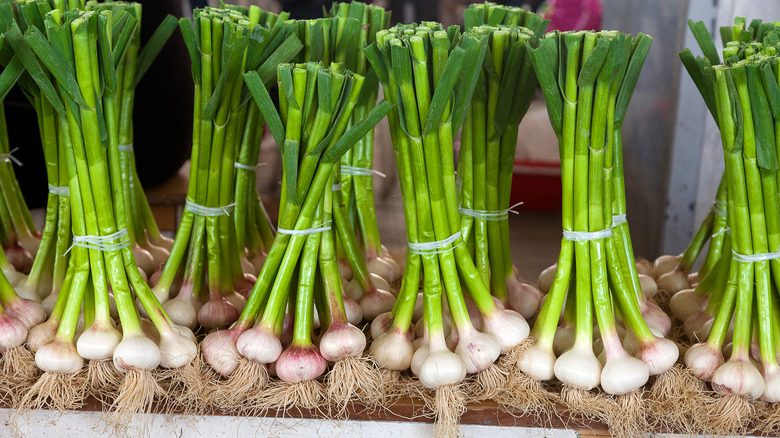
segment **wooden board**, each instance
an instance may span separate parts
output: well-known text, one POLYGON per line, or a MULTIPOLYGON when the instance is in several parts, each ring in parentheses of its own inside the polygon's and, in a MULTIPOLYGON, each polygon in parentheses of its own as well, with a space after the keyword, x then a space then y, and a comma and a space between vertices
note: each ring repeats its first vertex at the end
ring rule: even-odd
MULTIPOLYGON (((492 426, 499 426, 577 430, 580 436, 587 437, 596 437, 609 436, 607 426, 599 422, 591 421, 574 420, 563 410, 556 416, 544 419, 528 415, 516 415, 503 408, 494 402, 488 401, 470 405, 467 410, 461 418, 461 424, 492 426)), ((425 422, 430 424, 433 420, 424 416, 423 409, 423 402, 418 399, 403 397, 389 407, 371 411, 361 404, 352 404, 347 409, 347 419, 353 420, 374 421, 425 422)), ((310 419, 328 418, 320 412, 303 409, 293 409, 285 411, 269 411, 265 417, 280 417, 310 419)), ((101 411, 103 407, 99 401, 90 397, 79 411, 101 411)), ((217 411, 208 414, 213 416, 232 415, 226 413, 217 411)), ((7 405, 0 404, 1 408, 11 408, 7 405)), ((155 412, 162 413, 158 407, 155 412)), ((174 411, 173 414, 182 413, 174 411)))

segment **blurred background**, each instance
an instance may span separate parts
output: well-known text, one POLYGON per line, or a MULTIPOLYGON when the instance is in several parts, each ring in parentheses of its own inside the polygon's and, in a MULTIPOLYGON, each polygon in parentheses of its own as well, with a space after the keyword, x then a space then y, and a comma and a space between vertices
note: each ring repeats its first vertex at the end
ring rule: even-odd
MULTIPOLYGON (((676 254, 683 250, 711 205, 723 167, 718 131, 697 91, 679 62, 678 53, 687 47, 700 54, 686 23, 690 19, 704 21, 713 33, 720 26, 731 24, 735 16, 780 20, 780 0, 512 0, 496 2, 525 7, 551 18, 550 29, 608 29, 635 34, 641 31, 655 38, 637 86, 623 128, 628 215, 636 254, 651 259, 661 254, 676 254)), ((177 206, 183 202, 191 135, 192 84, 187 53, 176 32, 137 90, 135 144, 139 173, 164 228, 175 229, 177 206)), ((523 278, 534 279, 540 270, 555 261, 560 239, 560 190, 557 142, 548 121, 544 100, 539 92, 521 126, 516 150, 513 200, 524 202, 517 215, 511 215, 513 253, 523 278)), ((29 126, 24 129, 10 129, 11 140, 25 166, 17 173, 31 207, 40 207, 47 191, 38 136, 35 115, 20 92, 6 98, 9 126, 29 126)), ((380 123, 375 142, 375 168, 386 174, 386 178, 375 177, 378 215, 384 244, 392 248, 405 245, 401 200, 387 123, 380 123)), ((374 2, 392 11, 393 22, 432 20, 448 25, 461 24, 467 0, 381 0, 374 2)), ((280 158, 270 136, 264 136, 260 161, 266 163, 259 173, 258 188, 266 200, 273 218, 281 174, 280 158)), ((167 13, 186 17, 194 7, 219 4, 214 0, 143 0, 145 39, 167 13)), ((331 2, 322 0, 232 0, 241 5, 255 4, 274 12, 285 10, 298 19, 320 17, 331 2)))

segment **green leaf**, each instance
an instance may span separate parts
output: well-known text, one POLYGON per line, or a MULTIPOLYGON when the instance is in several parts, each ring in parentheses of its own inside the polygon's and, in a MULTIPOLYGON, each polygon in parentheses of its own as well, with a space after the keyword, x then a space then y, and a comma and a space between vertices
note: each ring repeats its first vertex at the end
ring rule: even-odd
POLYGON ((760 26, 762 22, 762 20, 758 19, 752 19, 748 27, 753 37, 756 38, 759 36, 758 31, 760 26))
MULTIPOLYGON (((400 117, 399 119, 402 130, 410 137, 420 137, 420 132, 416 131, 413 133, 409 132, 409 126, 407 126, 407 112, 413 110, 418 112, 416 99, 414 94, 408 96, 405 89, 402 93, 402 89, 413 86, 412 66, 410 60, 410 47, 400 44, 390 44, 391 64, 392 72, 396 85, 396 90, 389 90, 398 94, 396 101, 400 117)), ((410 115, 408 118, 415 123, 416 118, 410 115)))
POLYGON ((487 24, 491 26, 495 26, 503 23, 504 17, 506 16, 507 10, 501 7, 496 8, 492 8, 490 15, 487 20, 487 24))
POLYGON ((287 197, 290 202, 295 205, 299 205, 298 200, 297 188, 298 171, 299 161, 298 163, 299 147, 300 147, 298 141, 286 139, 282 150, 284 174, 287 186, 287 197))
POLYGON ((138 56, 136 64, 136 69, 135 78, 132 86, 134 89, 148 70, 154 60, 158 55, 172 34, 176 27, 176 21, 175 17, 171 15, 167 15, 157 28, 153 34, 146 43, 144 47, 138 56))
POLYGON ((253 71, 243 74, 245 82, 253 97, 264 119, 268 125, 272 135, 277 145, 281 150, 285 140, 285 131, 281 119, 269 94, 265 86, 257 73, 253 71))
POLYGON ((699 91, 704 100, 707 107, 714 120, 718 123, 717 109, 715 93, 714 83, 710 81, 710 77, 705 74, 705 69, 711 69, 710 62, 703 58, 699 58, 703 63, 696 60, 690 49, 686 49, 679 54, 683 65, 699 91))
POLYGON ((452 128, 453 132, 458 132, 465 118, 479 75, 482 70, 481 66, 487 49, 488 38, 475 38, 468 35, 464 35, 461 41, 461 46, 466 50, 465 59, 469 60, 461 70, 458 81, 455 87, 455 98, 452 113, 452 128))
POLYGON ((264 83, 269 84, 275 81, 276 73, 276 67, 280 64, 288 62, 293 59, 298 52, 303 48, 303 44, 294 34, 290 34, 278 48, 274 50, 257 70, 264 83))
POLYGON ((113 62, 112 47, 110 39, 110 30, 109 25, 110 13, 103 12, 98 15, 98 30, 97 34, 99 55, 98 59, 99 67, 95 66, 98 70, 102 80, 108 93, 112 94, 116 92, 118 83, 116 73, 113 62))
POLYGON ((100 139, 103 147, 108 147, 109 140, 105 117, 103 110, 103 106, 97 93, 97 91, 94 91, 94 96, 96 103, 96 110, 98 122, 98 126, 100 139))
POLYGON ((122 12, 118 14, 114 12, 114 16, 112 18, 112 40, 116 46, 116 41, 118 41, 127 21, 132 18, 136 18, 125 10, 121 10, 122 12))
POLYGON ((249 36, 246 28, 234 25, 226 21, 226 27, 224 35, 222 53, 222 69, 216 86, 210 98, 204 107, 202 115, 202 120, 209 120, 215 117, 217 110, 230 91, 235 80, 240 80, 241 69, 244 57, 245 49, 248 44, 249 36))
POLYGON ((344 63, 348 70, 355 72, 357 69, 357 63, 359 47, 359 36, 361 28, 361 22, 354 18, 348 18, 343 31, 341 37, 336 46, 335 61, 344 63))
POLYGON ((539 15, 530 13, 526 13, 526 22, 523 26, 533 31, 536 38, 541 38, 544 34, 550 24, 550 20, 546 19, 539 15))
POLYGON ((18 57, 14 56, 11 60, 5 67, 0 75, 0 102, 2 102, 17 81, 25 71, 24 67, 18 57))
MULTIPOLYGON (((483 60, 482 65, 483 73, 488 81, 492 78, 498 78, 498 73, 494 65, 492 49, 490 43, 488 43, 483 60)), ((489 40, 490 36, 487 34, 482 37, 489 40)))
POLYGON ((201 77, 201 63, 199 50, 198 39, 195 34, 190 18, 183 18, 179 20, 179 27, 190 57, 191 63, 191 72, 195 83, 199 85, 201 77))
POLYGON ((256 25, 251 33, 247 50, 246 66, 248 70, 255 70, 260 62, 260 57, 261 57, 270 37, 270 30, 259 25, 256 25))
POLYGON ((346 78, 341 87, 338 97, 334 99, 337 102, 341 102, 335 116, 331 118, 330 129, 326 135, 315 148, 309 151, 309 155, 319 155, 327 146, 331 144, 333 138, 339 128, 345 126, 346 119, 351 118, 351 112, 346 110, 352 103, 348 100, 355 82, 351 76, 346 78))
POLYGON ((617 76, 621 75, 622 71, 627 67, 628 53, 625 53, 627 48, 626 39, 626 35, 622 34, 617 34, 610 37, 613 41, 610 45, 609 51, 599 74, 598 81, 603 81, 609 83, 617 76))
POLYGON ((465 50, 460 47, 456 47, 450 54, 445 65, 444 71, 435 90, 423 128, 423 135, 437 129, 442 121, 442 115, 447 108, 452 98, 452 93, 464 60, 465 50))
POLYGON ((383 85, 383 87, 388 86, 388 71, 383 61, 381 54, 375 42, 363 48, 364 54, 369 62, 378 79, 383 85))
POLYGON ((304 42, 306 49, 304 55, 308 57, 302 61, 310 61, 331 61, 324 59, 326 50, 325 37, 329 31, 329 26, 326 31, 325 19, 318 19, 311 21, 305 21, 303 27, 306 38, 304 42))
POLYGON ((720 64, 720 58, 712 36, 703 21, 694 22, 692 19, 689 19, 688 24, 696 40, 705 56, 713 66, 714 65, 720 64))
POLYGON ((133 16, 129 14, 124 15, 128 18, 124 20, 125 24, 121 29, 121 31, 114 41, 114 46, 112 52, 114 69, 118 69, 123 61, 132 40, 133 36, 137 34, 138 20, 133 16))
POLYGON ((38 28, 30 27, 25 36, 25 40, 56 79, 63 90, 79 105, 83 107, 88 107, 80 93, 78 84, 72 64, 68 63, 43 35, 43 34, 38 28))
POLYGON ((731 70, 725 70, 727 82, 729 98, 732 105, 732 114, 730 115, 735 121, 736 131, 735 133, 734 146, 732 150, 726 152, 740 152, 742 150, 744 141, 744 118, 737 89, 731 70))
POLYGON ((297 34, 291 31, 292 29, 286 25, 281 21, 277 21, 275 25, 271 27, 268 35, 266 35, 265 40, 261 46, 261 55, 256 62, 257 65, 264 63, 270 54, 270 48, 278 48, 282 43, 288 39, 296 39, 300 42, 301 40, 297 34))
POLYGON ((548 113, 551 124, 557 136, 560 137, 562 133, 563 105, 563 97, 557 80, 559 68, 558 63, 557 43, 556 38, 544 38, 539 47, 530 51, 531 60, 539 83, 546 100, 548 113))
POLYGON ((756 20, 758 24, 755 35, 756 41, 762 42, 767 34, 767 33, 772 31, 774 29, 774 25, 770 23, 764 23, 760 20, 756 20))
MULTIPOLYGON (((275 82, 277 73, 277 67, 281 64, 286 63, 293 59, 303 46, 297 36, 293 34, 289 34, 289 38, 285 39, 281 45, 257 68, 257 72, 263 82, 268 88, 275 82)), ((249 98, 249 91, 245 89, 242 93, 241 103, 246 102, 249 98)), ((252 52, 250 40, 250 45, 247 49, 248 56, 252 52)))
MULTIPOLYGON (((334 102, 332 102, 331 78, 331 74, 329 70, 324 68, 317 68, 316 72, 310 72, 310 76, 313 76, 316 80, 317 84, 317 105, 329 112, 333 112, 334 102)), ((312 63, 311 65, 320 66, 312 63)), ((308 108, 305 112, 308 112, 308 108)), ((309 94, 307 90, 307 95, 309 94)))
POLYGON ((733 37, 732 30, 731 26, 723 26, 719 28, 720 35, 722 43, 724 46, 729 42, 731 42, 733 37))
MULTIPOLYGON (((325 88, 327 85, 328 95, 328 102, 330 98, 330 77, 327 70, 321 68, 320 64, 314 63, 307 63, 305 66, 307 71, 306 78, 306 82, 301 120, 305 123, 311 118, 315 116, 315 114, 309 114, 316 101, 318 106, 320 106, 319 99, 315 99, 315 92, 325 88), (320 81, 327 81, 327 84, 323 83, 317 83, 320 81)), ((307 135, 305 131, 303 135, 307 135)))
POLYGON ((518 82, 511 108, 509 112, 508 124, 512 125, 519 125, 529 108, 535 93, 538 87, 538 83, 530 58, 531 45, 523 45, 520 56, 521 70, 521 78, 518 82))
POLYGON ((464 30, 467 31, 473 27, 481 25, 485 23, 484 19, 485 9, 482 5, 475 5, 473 4, 468 7, 464 13, 464 30))
MULTIPOLYGON (((46 15, 40 13, 37 2, 18 2, 17 7, 20 29, 28 29, 31 27, 36 27, 43 30, 43 16, 46 15)), ((45 9, 50 9, 47 4, 45 9)))
POLYGON ((299 109, 297 101, 294 94, 293 65, 287 64, 278 66, 277 72, 278 78, 280 85, 280 89, 284 94, 287 100, 287 105, 291 108, 299 109))
POLYGON ((624 119, 627 108, 640 74, 644 63, 653 40, 650 36, 640 33, 637 37, 637 46, 633 51, 617 99, 615 110, 615 122, 619 127, 624 119))
POLYGON ((376 93, 378 86, 379 81, 376 72, 370 67, 367 71, 365 78, 358 101, 360 105, 367 105, 371 106, 375 105, 376 101, 376 93), (368 102, 370 98, 372 101, 368 102))
POLYGON ((334 163, 340 159, 342 155, 360 139, 364 137, 380 120, 386 116, 393 107, 393 105, 383 99, 377 106, 372 109, 366 117, 346 131, 333 146, 329 147, 323 155, 322 161, 328 163, 334 163))
POLYGON ((10 29, 14 20, 14 15, 13 6, 15 2, 9 1, 2 1, 0 4, 0 31, 5 32, 10 29))
POLYGON ((589 84, 593 84, 597 78, 604 64, 611 45, 610 39, 601 37, 597 39, 596 47, 591 51, 587 58, 583 63, 577 80, 577 84, 579 87, 583 87, 589 84))
MULTIPOLYGON (((774 69, 772 63, 766 63, 762 68, 763 78, 763 82, 773 116, 776 120, 780 121, 780 86, 778 86, 777 79, 774 73, 774 69)), ((775 58, 773 63, 778 62, 775 58)))
POLYGON ((450 51, 457 45, 460 40, 461 32, 459 25, 453 25, 446 28, 447 37, 451 42, 450 51))
POLYGON ((9 30, 6 33, 6 41, 11 46, 29 74, 38 86, 41 92, 59 114, 64 115, 65 109, 59 96, 56 90, 37 60, 34 53, 24 39, 18 26, 14 22, 9 30))
POLYGON ((773 171, 778 169, 777 156, 774 133, 774 124, 770 107, 762 83, 762 77, 757 64, 747 64, 745 68, 747 75, 747 82, 756 143, 756 153, 758 166, 763 169, 773 171))
MULTIPOLYGON (((501 136, 512 113, 513 103, 519 100, 517 94, 521 92, 520 88, 523 80, 523 75, 527 75, 527 71, 522 71, 522 58, 526 45, 519 41, 511 44, 508 54, 504 63, 504 70, 499 88, 500 92, 498 98, 493 122, 495 127, 495 134, 497 138, 501 136)), ((527 69, 532 70, 529 62, 527 69)))

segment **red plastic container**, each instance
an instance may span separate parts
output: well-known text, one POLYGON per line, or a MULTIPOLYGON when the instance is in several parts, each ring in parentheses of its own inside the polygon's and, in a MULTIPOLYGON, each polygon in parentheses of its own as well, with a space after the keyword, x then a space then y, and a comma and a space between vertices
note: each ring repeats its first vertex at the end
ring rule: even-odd
POLYGON ((560 177, 561 173, 559 162, 544 162, 515 159, 514 163, 510 206, 518 202, 524 202, 517 209, 529 211, 560 211, 561 207, 562 189, 560 177))

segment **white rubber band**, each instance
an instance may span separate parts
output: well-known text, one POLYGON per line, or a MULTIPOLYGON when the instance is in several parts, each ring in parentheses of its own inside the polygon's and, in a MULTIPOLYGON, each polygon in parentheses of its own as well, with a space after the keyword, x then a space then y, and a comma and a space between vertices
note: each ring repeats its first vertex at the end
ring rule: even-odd
POLYGON ((342 174, 346 175, 359 176, 371 176, 375 174, 383 178, 387 178, 385 174, 379 171, 372 169, 342 165, 341 170, 342 174))
POLYGON ((48 184, 48 189, 49 193, 59 196, 69 196, 69 187, 67 186, 55 186, 51 184, 48 184))
POLYGON ((72 244, 65 253, 66 255, 74 246, 106 252, 120 250, 130 245, 130 241, 127 230, 128 229, 124 228, 116 232, 107 236, 100 236, 90 235, 78 236, 74 235, 72 244), (116 239, 120 239, 120 241, 116 243, 110 243, 116 239))
POLYGON ((563 230, 563 235, 564 239, 571 241, 580 242, 596 240, 607 238, 612 236, 612 229, 610 228, 605 229, 593 232, 581 231, 575 231, 563 230))
POLYGON ((11 150, 7 153, 0 154, 0 160, 4 161, 5 162, 12 162, 16 164, 21 167, 23 164, 20 160, 12 155, 15 152, 19 149, 18 147, 11 150))
POLYGON ((460 231, 459 231, 446 239, 438 241, 416 243, 408 242, 408 248, 412 253, 422 255, 434 255, 451 251, 457 246, 461 244, 462 240, 457 244, 452 246, 453 247, 446 248, 462 237, 460 231))
POLYGON ((614 228, 627 222, 627 215, 625 214, 620 214, 618 215, 613 215, 612 218, 612 223, 611 228, 614 228))
POLYGON ((612 225, 608 228, 593 232, 563 230, 563 236, 566 240, 580 242, 604 239, 612 236, 613 234, 612 229, 622 224, 627 222, 627 214, 612 215, 612 225))
POLYGON ((327 221, 327 222, 311 228, 303 230, 290 230, 279 227, 277 227, 277 233, 283 234, 303 236, 301 235, 309 235, 327 231, 331 230, 331 221, 327 221))
POLYGON ((196 215, 207 217, 211 217, 225 215, 229 215, 236 203, 232 203, 228 205, 219 207, 209 207, 197 204, 186 199, 185 206, 185 210, 190 212, 196 215))
POLYGON ((726 227, 721 230, 711 235, 712 238, 714 238, 724 233, 730 233, 730 228, 728 227, 726 227))
POLYGON ((245 164, 238 162, 234 162, 234 167, 238 169, 248 170, 251 171, 256 172, 258 167, 266 165, 268 163, 259 163, 255 165, 254 166, 245 164))
POLYGON ((122 152, 134 152, 133 143, 128 143, 130 144, 119 144, 118 146, 118 150, 122 152))
POLYGON ((507 209, 494 211, 469 209, 459 206, 458 209, 461 214, 471 217, 488 221, 499 221, 508 218, 508 213, 511 212, 515 214, 520 214, 512 209, 516 208, 516 207, 523 204, 522 201, 511 206, 507 209))
POLYGON ((780 251, 770 253, 750 254, 752 255, 744 254, 740 254, 732 249, 733 259, 738 262, 745 263, 759 262, 764 261, 768 261, 780 258, 780 251))
POLYGON ((713 204, 711 208, 711 211, 718 216, 725 217, 723 218, 727 217, 726 204, 720 201, 716 200, 713 204))
POLYGON ((342 186, 341 183, 336 183, 338 184, 333 184, 331 189, 333 190, 331 191, 340 191, 342 186))

